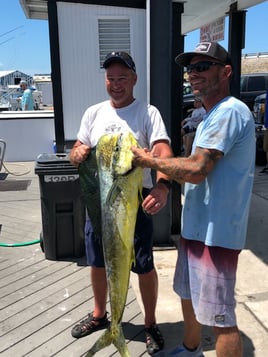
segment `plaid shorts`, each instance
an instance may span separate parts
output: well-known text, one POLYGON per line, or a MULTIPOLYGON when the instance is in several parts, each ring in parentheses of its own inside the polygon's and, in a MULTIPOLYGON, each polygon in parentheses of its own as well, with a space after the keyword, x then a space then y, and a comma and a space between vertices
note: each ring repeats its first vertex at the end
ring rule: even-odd
POLYGON ((178 253, 178 258, 174 278, 174 290, 182 299, 191 299, 196 318, 199 323, 209 326, 226 327, 231 327, 236 326, 236 321, 235 308, 236 304, 234 294, 238 257, 241 250, 235 250, 219 247, 210 247, 199 241, 189 240, 181 238, 178 253))

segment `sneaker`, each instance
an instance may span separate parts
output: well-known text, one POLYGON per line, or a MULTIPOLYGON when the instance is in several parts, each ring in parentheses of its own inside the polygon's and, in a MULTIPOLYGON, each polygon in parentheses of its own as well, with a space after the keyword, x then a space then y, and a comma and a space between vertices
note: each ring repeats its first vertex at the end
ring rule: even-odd
POLYGON ((190 351, 186 349, 183 345, 179 345, 173 349, 168 351, 166 355, 168 357, 204 357, 203 352, 201 346, 200 346, 194 351, 190 351))
POLYGON ((147 353, 150 355, 152 355, 163 349, 164 345, 164 339, 157 325, 155 324, 154 324, 150 326, 152 327, 146 328, 145 329, 146 341, 146 345, 147 353))
POLYGON ((93 313, 88 314, 88 317, 84 320, 83 320, 78 324, 73 327, 71 331, 72 336, 76 338, 80 338, 88 335, 107 326, 109 323, 109 321, 107 317, 107 311, 104 316, 101 318, 97 318, 93 317, 93 313))

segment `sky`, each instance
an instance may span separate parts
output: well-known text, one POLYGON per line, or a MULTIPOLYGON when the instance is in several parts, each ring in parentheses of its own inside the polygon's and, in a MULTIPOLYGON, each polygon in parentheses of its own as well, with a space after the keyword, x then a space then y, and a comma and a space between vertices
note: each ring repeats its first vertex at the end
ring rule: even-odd
MULTIPOLYGON (((17 70, 29 75, 40 74, 51 74, 50 57, 48 26, 48 20, 37 20, 27 19, 18 0, 1 0, 0 41, 0 71, 17 70)), ((248 9, 246 16, 246 28, 245 47, 242 51, 242 54, 249 53, 268 52, 267 26, 268 0, 262 3, 248 9)), ((199 41, 200 31, 196 30, 188 34, 185 38, 185 51, 191 51, 199 41)), ((226 18, 225 25, 225 39, 219 43, 228 49, 228 18, 226 18)))

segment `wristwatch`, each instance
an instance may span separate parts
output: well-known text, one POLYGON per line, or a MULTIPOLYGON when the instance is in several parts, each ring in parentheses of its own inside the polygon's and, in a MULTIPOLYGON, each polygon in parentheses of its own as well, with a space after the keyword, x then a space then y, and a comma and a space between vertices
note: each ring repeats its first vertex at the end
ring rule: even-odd
POLYGON ((158 185, 159 183, 164 184, 170 191, 171 186, 171 182, 170 181, 163 178, 160 178, 157 182, 158 185))

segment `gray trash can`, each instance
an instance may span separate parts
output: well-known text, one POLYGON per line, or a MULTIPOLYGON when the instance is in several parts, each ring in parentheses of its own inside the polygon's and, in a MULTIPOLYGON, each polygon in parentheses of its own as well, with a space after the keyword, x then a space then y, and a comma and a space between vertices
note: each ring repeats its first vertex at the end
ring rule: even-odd
POLYGON ((47 259, 54 260, 58 260, 62 258, 76 258, 81 257, 85 254, 84 241, 85 207, 81 197, 78 171, 70 162, 66 153, 56 153, 54 154, 40 154, 37 158, 35 168, 35 172, 39 177, 42 220, 41 247, 42 246, 47 259))

